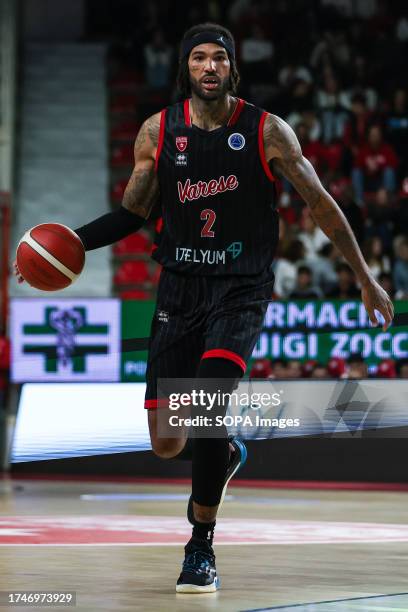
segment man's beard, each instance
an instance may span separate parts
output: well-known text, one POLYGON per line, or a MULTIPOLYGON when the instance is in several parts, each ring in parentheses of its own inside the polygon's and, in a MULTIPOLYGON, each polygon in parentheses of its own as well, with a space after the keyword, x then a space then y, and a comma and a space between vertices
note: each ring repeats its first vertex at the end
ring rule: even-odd
POLYGON ((191 90, 197 97, 204 101, 212 101, 217 100, 224 97, 230 89, 230 79, 228 78, 222 80, 218 88, 212 92, 208 92, 203 90, 198 82, 190 78, 190 82, 191 90))

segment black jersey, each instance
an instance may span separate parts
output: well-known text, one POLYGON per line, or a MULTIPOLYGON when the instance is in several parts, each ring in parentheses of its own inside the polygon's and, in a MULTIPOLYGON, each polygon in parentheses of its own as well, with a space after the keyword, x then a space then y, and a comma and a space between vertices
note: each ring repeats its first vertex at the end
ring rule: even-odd
POLYGON ((239 99, 234 112, 227 125, 208 132, 191 124, 189 99, 162 110, 159 141, 156 159, 162 211, 162 221, 152 257, 167 269, 189 274, 208 275, 250 275, 258 273, 269 267, 274 256, 278 239, 278 222, 275 207, 275 191, 274 180, 265 158, 263 139, 263 128, 266 112, 239 99))

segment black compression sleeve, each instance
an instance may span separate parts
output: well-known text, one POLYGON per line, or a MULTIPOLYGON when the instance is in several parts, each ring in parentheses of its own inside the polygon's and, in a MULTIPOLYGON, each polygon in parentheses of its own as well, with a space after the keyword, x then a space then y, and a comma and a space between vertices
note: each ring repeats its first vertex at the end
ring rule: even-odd
POLYGON ((74 230, 81 240, 86 251, 92 250, 112 244, 137 231, 142 227, 146 220, 138 215, 121 206, 119 209, 104 215, 79 228, 74 230))

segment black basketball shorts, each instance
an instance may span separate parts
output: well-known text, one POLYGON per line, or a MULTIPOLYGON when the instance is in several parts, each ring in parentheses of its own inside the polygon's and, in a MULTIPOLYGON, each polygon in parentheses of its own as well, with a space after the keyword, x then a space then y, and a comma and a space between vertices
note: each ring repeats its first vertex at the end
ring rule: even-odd
POLYGON ((247 362, 251 355, 262 328, 264 317, 273 292, 274 276, 272 270, 267 270, 257 275, 247 276, 194 276, 177 273, 164 269, 161 275, 158 290, 156 309, 152 321, 146 377, 147 386, 145 400, 145 408, 153 409, 158 407, 157 394, 157 380, 161 378, 195 378, 201 360, 207 358, 223 358, 232 360, 245 372, 247 362))

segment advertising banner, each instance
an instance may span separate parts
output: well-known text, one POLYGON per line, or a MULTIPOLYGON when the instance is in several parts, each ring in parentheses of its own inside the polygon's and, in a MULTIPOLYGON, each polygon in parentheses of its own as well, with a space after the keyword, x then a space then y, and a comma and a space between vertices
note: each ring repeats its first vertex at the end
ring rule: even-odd
MULTIPOLYGON (((114 299, 33 299, 11 299, 10 334, 12 345, 12 382, 76 381, 145 382, 147 347, 155 301, 121 301, 114 299)), ((274 301, 269 305, 262 330, 251 359, 262 358, 296 360, 302 361, 313 359, 326 364, 331 357, 348 358, 351 353, 360 353, 372 369, 383 359, 403 359, 408 357, 408 325, 401 324, 408 305, 406 301, 397 301, 394 305, 398 322, 383 333, 381 326, 372 327, 362 302, 356 300, 346 301, 274 301)))
MULTIPOLYGON (((348 358, 351 353, 361 353, 368 365, 375 365, 383 359, 402 359, 408 357, 408 326, 392 326, 384 333, 381 326, 372 327, 362 301, 351 300, 347 301, 320 301, 301 301, 273 302, 269 305, 262 332, 253 353, 253 358, 278 358, 303 360, 314 359, 325 364, 332 357, 348 358)), ((394 305, 396 315, 407 312, 407 301, 396 301, 394 305)))
POLYGON ((10 325, 10 334, 12 345, 11 377, 13 382, 44 381, 118 381, 120 368, 120 301, 116 299, 101 299, 26 298, 11 300, 10 325))

